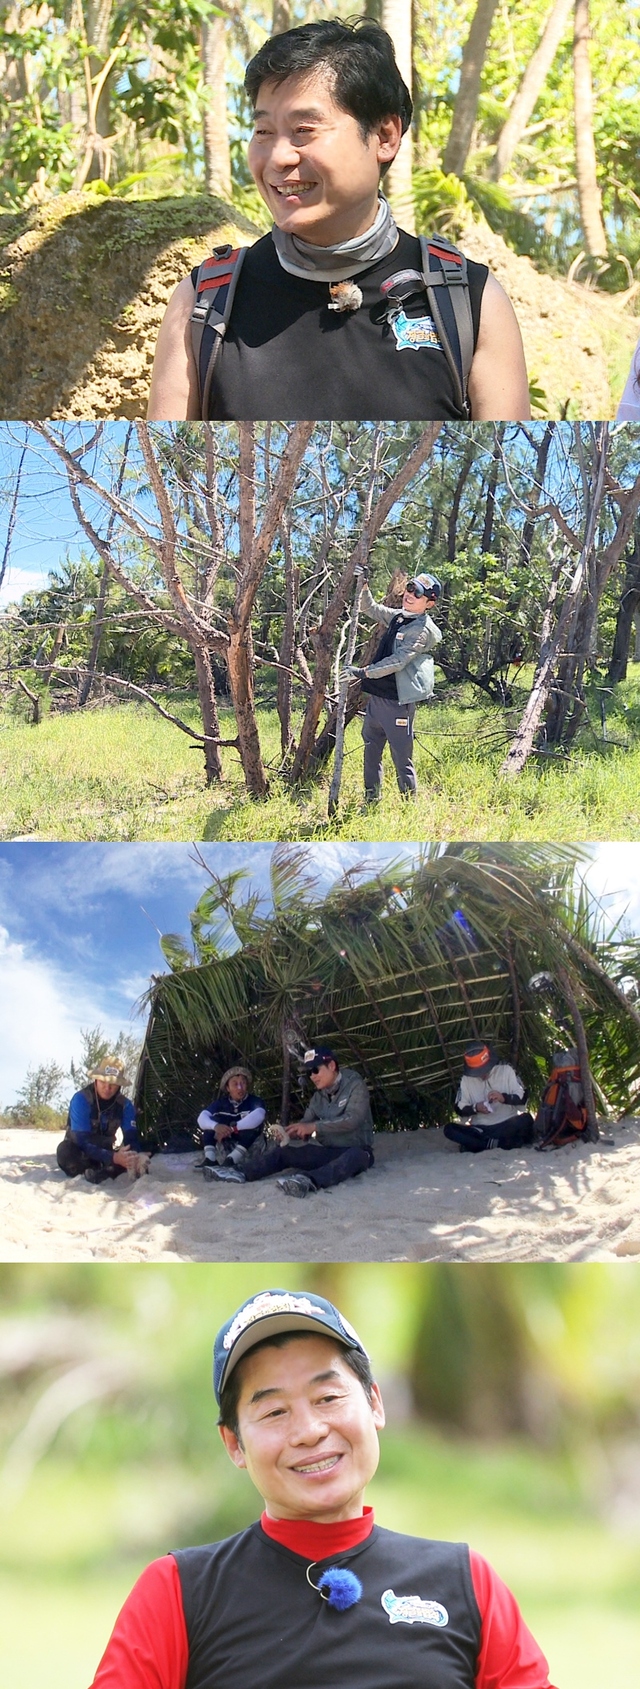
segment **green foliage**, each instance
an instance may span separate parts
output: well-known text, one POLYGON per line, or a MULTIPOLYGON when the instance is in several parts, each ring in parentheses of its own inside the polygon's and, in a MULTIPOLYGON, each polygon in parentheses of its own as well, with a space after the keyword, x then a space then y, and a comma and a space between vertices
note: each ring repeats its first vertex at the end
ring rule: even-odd
POLYGON ((42 1127, 50 1130, 61 1124, 64 1117, 62 1110, 65 1097, 65 1072, 55 1060, 28 1070, 15 1102, 5 1112, 8 1121, 13 1125, 42 1127))
POLYGON ((70 1076, 75 1089, 82 1089, 86 1084, 91 1070, 108 1055, 113 1055, 125 1065, 126 1077, 123 1089, 128 1090, 133 1083, 141 1048, 140 1040, 131 1034, 121 1030, 115 1041, 107 1037, 99 1025, 90 1029, 80 1029, 81 1054, 79 1060, 70 1064, 70 1076))

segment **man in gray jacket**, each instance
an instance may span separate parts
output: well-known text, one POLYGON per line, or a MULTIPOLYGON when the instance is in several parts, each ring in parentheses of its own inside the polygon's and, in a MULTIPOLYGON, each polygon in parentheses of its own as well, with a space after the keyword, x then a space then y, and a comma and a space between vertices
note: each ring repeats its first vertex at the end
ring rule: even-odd
POLYGON ((400 612, 377 602, 371 596, 366 575, 361 605, 363 612, 383 624, 385 629, 372 662, 363 668, 352 667, 351 673, 358 677, 368 698, 362 731, 364 743, 364 781, 366 802, 376 802, 380 799, 382 784, 382 757, 385 744, 389 745, 400 792, 403 796, 416 795, 417 782, 412 758, 415 710, 418 703, 432 696, 434 687, 434 662, 431 654, 442 638, 441 632, 429 615, 441 596, 441 585, 437 578, 427 573, 417 574, 406 583, 400 612))
POLYGON ((251 1182, 278 1173, 285 1175, 277 1180, 278 1187, 287 1195, 299 1198, 337 1184, 364 1171, 373 1164, 373 1124, 367 1086, 358 1073, 349 1068, 341 1069, 335 1053, 327 1046, 317 1046, 306 1051, 304 1064, 315 1091, 301 1121, 291 1124, 288 1129, 289 1139, 303 1141, 298 1145, 278 1145, 244 1166, 243 1170, 224 1166, 212 1170, 213 1178, 225 1182, 251 1182))

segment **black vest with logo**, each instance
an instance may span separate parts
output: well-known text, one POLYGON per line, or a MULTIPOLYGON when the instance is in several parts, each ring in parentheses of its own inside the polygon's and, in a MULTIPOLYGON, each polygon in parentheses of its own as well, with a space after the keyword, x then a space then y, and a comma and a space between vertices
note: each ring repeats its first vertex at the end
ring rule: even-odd
MULTIPOLYGON (((430 319, 426 295, 420 291, 405 304, 405 334, 389 325, 379 285, 398 270, 421 269, 419 240, 401 231, 395 250, 356 278, 364 303, 354 313, 329 310, 329 283, 295 277, 282 268, 270 233, 255 243, 245 258, 226 335, 215 368, 209 416, 210 420, 462 420, 447 360, 430 319)), ((482 295, 488 272, 485 265, 467 261, 475 342, 478 334, 482 295)))
MULTIPOLYGON (((82 1144, 89 1142, 103 1148, 112 1148, 117 1130, 122 1126, 126 1098, 120 1090, 110 1101, 99 1101, 93 1083, 83 1087, 81 1093, 88 1101, 91 1113, 90 1132, 82 1135, 82 1144)), ((75 1139, 68 1116, 66 1134, 75 1139)))
POLYGON ((269 1538, 257 1523, 244 1532, 215 1545, 176 1551, 189 1646, 189 1665, 185 1689, 245 1689, 256 1683, 263 1689, 427 1689, 473 1689, 481 1637, 481 1619, 473 1588, 467 1545, 411 1538, 375 1526, 370 1536, 354 1549, 314 1564, 311 1575, 316 1585, 323 1569, 333 1564, 351 1568, 363 1585, 362 1599, 346 1611, 335 1611, 307 1581, 307 1560, 269 1538))

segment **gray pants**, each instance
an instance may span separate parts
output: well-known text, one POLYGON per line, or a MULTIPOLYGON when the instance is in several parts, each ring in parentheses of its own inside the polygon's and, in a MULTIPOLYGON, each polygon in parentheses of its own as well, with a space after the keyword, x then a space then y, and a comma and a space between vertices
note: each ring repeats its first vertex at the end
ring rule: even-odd
POLYGON ((401 794, 416 793, 417 781, 412 759, 413 747, 413 732, 416 703, 402 704, 392 699, 372 695, 368 698, 362 729, 364 745, 364 782, 366 797, 374 799, 380 796, 382 785, 382 757, 385 744, 389 746, 401 794))

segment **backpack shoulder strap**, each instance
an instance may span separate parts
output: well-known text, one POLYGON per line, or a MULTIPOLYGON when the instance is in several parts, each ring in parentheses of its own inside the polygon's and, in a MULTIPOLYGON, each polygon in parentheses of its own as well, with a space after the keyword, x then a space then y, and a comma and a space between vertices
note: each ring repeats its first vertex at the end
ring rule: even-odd
POLYGON ((467 260, 463 253, 444 238, 420 236, 422 272, 431 311, 453 378, 459 405, 465 416, 469 415, 467 392, 468 380, 475 348, 473 319, 470 298, 467 260))
POLYGON ((229 243, 214 248, 211 255, 201 263, 196 280, 196 296, 191 318, 191 336, 197 371, 200 406, 200 417, 206 419, 214 367, 230 319, 235 293, 247 247, 233 249, 229 243))

